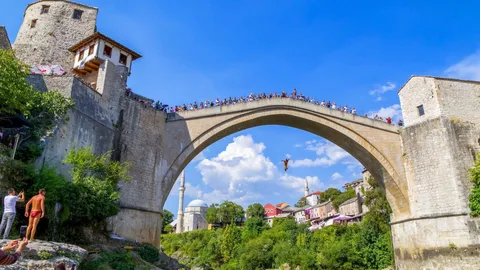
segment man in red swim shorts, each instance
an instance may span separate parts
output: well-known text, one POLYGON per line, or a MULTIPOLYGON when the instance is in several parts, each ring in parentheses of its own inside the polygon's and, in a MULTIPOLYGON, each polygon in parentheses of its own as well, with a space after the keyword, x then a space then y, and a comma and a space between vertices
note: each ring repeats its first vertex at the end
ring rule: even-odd
POLYGON ((30 240, 34 240, 34 237, 36 232, 36 228, 41 218, 43 218, 45 213, 44 201, 46 192, 45 189, 40 189, 39 194, 35 196, 30 199, 26 206, 25 212, 25 216, 29 218, 29 222, 25 238, 28 239, 29 234, 30 236, 30 240), (32 205, 32 209, 29 215, 29 208, 31 204, 32 205))

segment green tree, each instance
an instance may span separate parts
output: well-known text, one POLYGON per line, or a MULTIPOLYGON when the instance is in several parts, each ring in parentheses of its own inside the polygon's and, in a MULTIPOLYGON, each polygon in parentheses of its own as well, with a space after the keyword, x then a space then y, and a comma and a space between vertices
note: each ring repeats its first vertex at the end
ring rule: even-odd
MULTIPOLYGON (((33 91, 31 98, 32 105, 30 106, 30 110, 26 117, 31 123, 33 127, 29 132, 29 137, 40 138, 46 135, 56 124, 57 120, 61 119, 67 113, 69 109, 73 108, 74 104, 73 99, 64 97, 59 91, 51 91, 43 92, 33 91)), ((22 140, 24 141, 29 138, 28 136, 22 140)))
POLYGON ((379 186, 377 182, 371 178, 367 180, 372 188, 365 193, 365 203, 369 210, 364 216, 362 223, 361 229, 358 236, 357 249, 361 252, 364 264, 369 269, 383 269, 393 264, 393 254, 391 238, 391 229, 389 224, 390 220, 391 209, 386 198, 385 191, 379 186))
POLYGON ((20 114, 25 115, 30 115, 30 111, 33 105, 31 97, 34 93, 33 86, 27 83, 27 78, 29 67, 16 58, 12 50, 0 50, 0 116, 5 118, 10 115, 20 114))
POLYGON ((173 233, 174 229, 172 225, 168 224, 164 227, 163 228, 163 232, 168 234, 173 233))
POLYGON ((297 207, 303 207, 307 205, 306 197, 301 197, 303 198, 300 198, 294 206, 297 207))
POLYGON ((320 200, 320 202, 325 202, 329 200, 333 201, 334 199, 342 193, 341 191, 335 188, 330 188, 326 190, 322 193, 320 200))
POLYGON ((338 211, 340 205, 344 202, 352 198, 356 197, 356 194, 354 189, 349 189, 337 196, 332 200, 332 204, 337 211, 338 211))
POLYGON ((242 236, 243 239, 251 239, 256 237, 269 228, 268 224, 267 224, 263 218, 257 217, 247 218, 243 227, 242 236))
POLYGON ((273 254, 272 250, 274 246, 274 241, 266 237, 259 237, 249 241, 242 249, 240 253, 239 263, 239 267, 236 269, 249 270, 264 269, 268 269, 272 268, 273 264, 273 254))
POLYGON ((221 250, 223 261, 227 263, 231 259, 234 257, 234 253, 236 246, 240 244, 241 242, 241 232, 239 228, 234 224, 229 224, 231 225, 226 225, 226 227, 224 231, 223 232, 221 246, 221 250))
POLYGON ((208 223, 213 224, 218 224, 220 223, 219 219, 218 214, 217 215, 219 205, 217 204, 212 204, 207 210, 206 215, 206 219, 208 223))
POLYGON ((110 187, 116 188, 117 183, 120 181, 127 181, 132 178, 127 174, 130 167, 130 163, 111 160, 111 151, 100 155, 94 154, 91 147, 86 147, 76 150, 72 147, 64 159, 64 163, 73 165, 72 171, 73 183, 77 184, 81 184, 89 182, 93 180, 98 180, 105 183, 110 187))
MULTIPOLYGON (((74 106, 73 99, 65 97, 56 91, 51 91, 43 92, 35 91, 31 85, 27 83, 27 76, 30 68, 15 57, 12 50, 0 50, 0 119, 8 119, 16 115, 22 115, 32 123, 32 127, 21 130, 22 137, 20 142, 20 146, 25 142, 30 140, 37 143, 39 139, 46 135, 55 126, 56 122, 66 114, 68 110, 74 106)), ((36 158, 40 154, 37 147, 29 145, 24 149, 21 147, 18 149, 20 157, 27 154, 21 151, 30 151, 36 158)), ((30 155, 21 160, 30 161, 30 155)))
POLYGON ((173 222, 173 214, 169 211, 166 209, 164 209, 162 223, 163 233, 171 233, 166 231, 167 226, 171 226, 170 223, 173 222))
POLYGON ((253 204, 248 206, 246 211, 247 217, 248 218, 253 218, 255 217, 260 218, 264 219, 263 218, 265 214, 265 210, 263 206, 259 203, 255 203, 253 204))
POLYGON ((241 206, 230 201, 224 201, 221 205, 216 204, 212 204, 207 210, 206 217, 207 222, 212 223, 218 224, 224 226, 228 224, 233 223, 240 222, 244 217, 244 211, 241 206))
POLYGON ((93 154, 91 147, 75 150, 72 148, 65 158, 64 163, 72 165, 72 182, 66 185, 60 194, 58 199, 64 207, 61 213, 61 228, 68 228, 63 232, 72 237, 79 232, 74 229, 105 222, 106 218, 114 215, 118 213, 119 209, 118 201, 120 197, 117 185, 118 181, 127 181, 131 178, 127 174, 130 164, 111 160, 110 153, 99 155, 93 154))
POLYGON ((474 166, 469 170, 470 176, 470 178, 473 184, 472 191, 469 198, 469 203, 471 212, 470 214, 471 216, 476 217, 480 216, 480 154, 478 154, 476 158, 474 166))
POLYGON ((224 224, 239 222, 244 219, 244 211, 242 207, 242 206, 230 201, 225 201, 219 206, 218 215, 221 223, 224 224))

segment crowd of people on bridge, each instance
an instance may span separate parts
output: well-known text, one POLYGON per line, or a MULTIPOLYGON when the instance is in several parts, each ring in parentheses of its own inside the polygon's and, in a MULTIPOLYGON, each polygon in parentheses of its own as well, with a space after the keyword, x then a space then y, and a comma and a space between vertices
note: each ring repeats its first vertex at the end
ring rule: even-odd
MULTIPOLYGON (((126 96, 136 99, 146 107, 152 107, 158 110, 168 113, 172 113, 197 110, 208 108, 233 105, 241 103, 253 102, 266 99, 285 98, 289 98, 316 105, 326 107, 332 110, 336 110, 355 115, 358 113, 355 107, 350 107, 347 105, 339 105, 335 102, 326 101, 324 100, 320 101, 309 96, 305 96, 294 89, 291 94, 287 94, 287 92, 283 91, 279 94, 275 93, 265 94, 267 93, 259 94, 255 94, 251 93, 247 96, 238 98, 234 97, 221 99, 217 98, 214 100, 207 100, 199 102, 196 101, 187 105, 185 104, 173 106, 169 106, 159 101, 155 102, 152 100, 144 98, 139 98, 139 96, 132 93, 131 89, 127 88, 126 96)), ((389 124, 393 124, 391 117, 383 118, 377 114, 372 119, 385 122, 389 124)), ((400 118, 397 123, 399 126, 403 126, 403 122, 400 118)), ((369 118, 368 113, 363 116, 369 118)))

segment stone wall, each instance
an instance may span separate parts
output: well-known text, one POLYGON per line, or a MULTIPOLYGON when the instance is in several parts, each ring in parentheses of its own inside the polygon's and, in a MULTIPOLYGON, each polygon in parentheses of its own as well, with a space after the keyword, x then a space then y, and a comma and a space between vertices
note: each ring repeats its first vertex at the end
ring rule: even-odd
POLYGON ((440 110, 439 99, 436 92, 434 80, 426 77, 418 77, 414 76, 401 88, 398 94, 400 99, 403 119, 404 119, 404 125, 407 126, 413 125, 429 119, 433 119, 440 116, 440 110), (423 105, 425 114, 422 116, 419 115, 417 106, 423 105))
POLYGON ((68 114, 68 121, 61 121, 51 136, 46 139, 45 146, 45 150, 39 161, 42 164, 47 163, 57 166, 62 174, 69 175, 69 167, 61 163, 65 156, 72 147, 84 147, 91 146, 95 153, 104 153, 111 150, 115 131, 112 125, 112 120, 116 120, 116 116, 111 114, 100 106, 102 97, 82 82, 74 77, 62 76, 49 76, 31 75, 28 80, 40 91, 51 90, 58 90, 64 95, 72 98, 75 103, 75 107, 68 114))
POLYGON ((480 107, 480 82, 435 78, 435 87, 441 105, 440 106, 442 116, 446 117, 455 122, 471 122, 480 125, 480 115, 479 111, 480 107))
POLYGON ((399 94, 405 126, 413 125, 442 116, 450 118, 454 120, 468 121, 480 124, 480 114, 477 113, 480 106, 480 82, 460 80, 444 78, 419 76, 413 76, 402 88, 399 92, 399 94), (425 115, 419 117, 417 106, 423 105, 425 115))
POLYGON ((16 51, 16 56, 29 65, 49 64, 50 65, 60 64, 67 72, 73 67, 74 59, 73 54, 67 50, 77 43, 95 32, 98 9, 68 1, 38 1, 31 4, 26 8, 22 24, 19 31, 13 47, 16 51), (76 8, 83 11, 81 19, 73 19, 73 13, 76 8), (42 5, 50 5, 48 13, 41 14, 42 5), (35 27, 31 28, 32 20, 37 20, 35 27))
POLYGON ((453 121, 444 116, 429 120, 405 128, 401 133, 403 145, 406 176, 408 182, 411 214, 409 219, 392 223, 392 229, 393 241, 398 269, 424 269, 430 267, 434 269, 478 269, 478 262, 472 256, 478 255, 477 249, 480 245, 480 220, 469 217, 469 204, 468 199, 471 189, 468 172, 474 161, 474 153, 480 152, 480 146, 477 141, 480 136, 479 128, 471 123, 453 121), (454 252, 453 246, 466 251, 460 255, 454 252), (458 260, 458 256, 462 256, 462 260, 458 260))
POLYGON ((3 50, 11 49, 11 46, 6 29, 4 26, 0 26, 0 49, 5 49, 3 50))
POLYGON ((127 238, 159 244, 161 228, 162 202, 160 199, 165 189, 161 186, 160 177, 163 173, 161 167, 163 156, 165 125, 165 113, 151 108, 147 108, 142 104, 130 98, 122 98, 122 104, 121 121, 119 121, 120 136, 118 139, 117 152, 118 158, 122 161, 130 162, 132 165, 130 171, 132 178, 128 183, 121 184, 121 206, 123 210, 115 219, 113 226, 114 232, 127 238), (134 217, 137 218, 141 216, 142 219, 147 220, 142 226, 138 227, 138 221, 126 222, 120 226, 116 226, 117 221, 121 219, 125 220, 129 220, 134 217), (144 232, 136 235, 131 233, 139 230, 144 232))

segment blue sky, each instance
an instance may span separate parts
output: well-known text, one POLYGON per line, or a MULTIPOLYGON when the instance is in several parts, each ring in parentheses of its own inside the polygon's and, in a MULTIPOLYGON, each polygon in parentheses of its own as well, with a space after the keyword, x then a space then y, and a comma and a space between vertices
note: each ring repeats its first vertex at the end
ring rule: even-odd
MULTIPOLYGON (((356 107, 359 113, 379 112, 385 116, 401 117, 397 92, 412 74, 443 76, 480 80, 480 32, 479 1, 398 1, 394 4, 381 1, 289 1, 282 0, 248 1, 170 1, 144 0, 135 2, 123 0, 110 1, 86 0, 81 3, 99 7, 98 30, 142 54, 143 58, 134 62, 128 85, 136 92, 171 105, 207 99, 246 95, 252 92, 266 92, 297 89, 304 94, 356 107)), ((315 135, 286 127, 269 126, 246 130, 223 139, 212 145, 186 169, 188 185, 186 203, 198 197, 210 203, 220 199, 231 199, 245 206, 253 202, 265 203, 286 201, 293 204, 303 192, 302 178, 310 177, 313 188, 341 187, 346 181, 355 180, 362 168, 352 158, 315 135), (290 154, 294 162, 287 175, 282 172, 280 160, 290 154), (224 156, 235 156, 234 162, 226 160, 224 156)), ((5 25, 13 42, 21 22, 25 6, 31 1, 7 0, 0 12, 0 25, 5 25)), ((177 191, 173 190, 164 208, 177 213, 177 191)))

